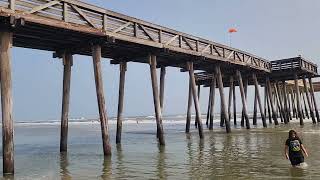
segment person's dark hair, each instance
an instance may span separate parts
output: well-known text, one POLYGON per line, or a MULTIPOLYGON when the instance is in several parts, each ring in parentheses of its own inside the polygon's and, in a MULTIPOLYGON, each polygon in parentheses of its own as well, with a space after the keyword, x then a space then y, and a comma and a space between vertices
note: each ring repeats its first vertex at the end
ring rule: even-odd
POLYGON ((289 139, 293 139, 293 135, 295 135, 296 138, 299 138, 296 132, 297 131, 291 130, 289 132, 289 136, 288 137, 289 139))

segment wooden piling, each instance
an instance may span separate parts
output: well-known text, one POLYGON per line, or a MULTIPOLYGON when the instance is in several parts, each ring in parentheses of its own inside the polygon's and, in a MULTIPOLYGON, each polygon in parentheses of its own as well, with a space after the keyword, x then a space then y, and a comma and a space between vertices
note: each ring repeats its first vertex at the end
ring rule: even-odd
POLYGON ((233 83, 234 85, 233 80, 233 76, 230 76, 230 81, 229 92, 228 107, 228 116, 230 121, 231 119, 231 109, 232 99, 233 95, 232 97, 233 93, 233 83))
MULTIPOLYGON (((245 100, 246 101, 247 99, 247 95, 248 81, 249 80, 245 79, 243 80, 244 84, 243 82, 244 86, 245 100)), ((243 108, 242 106, 241 124, 241 127, 244 127, 245 115, 243 108)), ((240 90, 240 86, 239 84, 239 88, 240 90)))
POLYGON ((108 119, 107 117, 105 101, 103 87, 102 73, 101 68, 101 46, 99 45, 93 45, 92 47, 92 51, 93 63, 95 80, 96 90, 100 120, 101 129, 103 146, 104 155, 106 156, 110 156, 111 154, 111 147, 109 137, 108 119))
POLYGON ((259 87, 256 75, 255 73, 252 74, 255 87, 255 92, 256 96, 260 111, 262 121, 263 125, 263 127, 267 127, 265 116, 264 111, 262 106, 262 102, 260 96, 259 87))
POLYGON ((193 62, 187 62, 187 68, 189 72, 189 77, 191 82, 192 92, 194 103, 196 111, 196 118, 198 126, 198 130, 200 138, 201 140, 204 136, 203 135, 203 130, 201 118, 201 112, 200 108, 199 101, 196 88, 195 76, 194 75, 193 62))
POLYGON ((248 116, 247 111, 247 106, 245 92, 244 88, 241 74, 239 70, 236 70, 236 74, 238 78, 239 87, 242 101, 243 110, 244 118, 246 122, 246 128, 249 129, 250 129, 250 125, 248 116))
POLYGON ((209 95, 208 102, 207 113, 206 122, 206 126, 209 127, 210 112, 212 111, 210 111, 211 107, 212 93, 212 89, 210 85, 209 95))
POLYGON ((267 76, 266 81, 268 89, 268 93, 269 99, 270 104, 272 113, 272 118, 275 125, 276 125, 280 124, 278 122, 276 113, 273 100, 272 95, 272 90, 270 81, 268 77, 267 76))
POLYGON ((166 68, 165 66, 161 66, 160 75, 160 106, 163 113, 164 96, 165 82, 166 68))
POLYGON ((154 55, 149 55, 149 61, 151 78, 152 84, 153 96, 154 106, 156 118, 157 130, 157 134, 158 140, 160 145, 165 145, 165 141, 164 136, 162 122, 162 116, 160 103, 159 88, 158 89, 157 74, 156 69, 157 63, 156 56, 154 55))
POLYGON ((63 86, 62 105, 61 123, 60 138, 60 152, 66 152, 67 150, 68 130, 68 116, 69 110, 70 90, 71 70, 71 68, 73 64, 73 59, 72 54, 68 53, 64 53, 63 56, 63 64, 64 68, 63 75, 63 86))
POLYGON ((274 85, 276 100, 278 108, 281 121, 281 122, 286 121, 284 117, 283 109, 279 93, 278 88, 279 90, 279 86, 278 82, 275 82, 274 85))
POLYGON ((253 125, 257 125, 257 95, 255 90, 254 97, 254 102, 253 117, 253 125))
POLYGON ((235 83, 233 83, 233 111, 234 117, 233 115, 234 119, 234 125, 237 125, 237 120, 236 117, 237 119, 236 105, 236 100, 235 87, 235 83))
POLYGON ((185 132, 188 133, 190 132, 191 115, 192 100, 193 96, 192 98, 192 86, 191 79, 189 79, 189 85, 188 100, 187 111, 186 126, 185 132))
POLYGON ((297 119, 297 112, 295 100, 295 95, 292 87, 290 88, 291 92, 291 101, 292 99, 291 103, 292 103, 293 117, 297 119))
POLYGON ((290 114, 288 106, 287 92, 286 85, 285 81, 282 81, 283 98, 284 104, 283 102, 284 107, 284 111, 285 119, 286 120, 285 123, 288 123, 290 118, 288 117, 290 117, 289 112, 290 114))
POLYGON ((268 92, 267 82, 265 85, 265 97, 267 109, 266 113, 267 111, 268 113, 269 124, 272 124, 272 119, 270 103, 268 92))
MULTIPOLYGON (((196 118, 201 117, 201 114, 197 115, 198 112, 195 110, 196 111, 195 124, 196 129, 198 126, 198 121, 199 121, 201 120, 196 118)), ((202 86, 198 85, 198 90, 197 91, 198 95, 197 98, 198 96, 198 101, 200 101, 200 95, 201 87, 202 86)))
POLYGON ((313 105, 312 107, 311 100, 309 94, 309 89, 308 91, 307 83, 305 77, 302 78, 304 86, 305 94, 308 104, 311 118, 312 118, 312 121, 315 125, 316 124, 316 120, 314 114, 313 105))
POLYGON ((1 93, 2 115, 2 142, 3 164, 3 174, 5 175, 14 174, 14 149, 13 136, 13 132, 14 124, 13 126, 12 107, 12 90, 11 67, 11 53, 12 41, 13 33, 9 32, 0 31, 0 73, 1 93))
POLYGON ((211 94, 212 97, 211 98, 210 113, 210 119, 209 126, 209 130, 212 130, 213 129, 213 125, 214 111, 215 95, 216 83, 216 79, 214 73, 212 73, 212 79, 211 86, 210 90, 212 91, 211 94))
POLYGON ((297 73, 294 73, 295 90, 296 94, 296 101, 297 105, 296 103, 298 114, 298 116, 300 120, 300 125, 303 125, 304 124, 303 119, 303 118, 302 114, 301 109, 300 94, 298 82, 298 78, 297 73))
POLYGON ((320 118, 318 110, 315 96, 314 91, 312 80, 312 79, 311 77, 307 78, 309 79, 310 93, 313 100, 314 108, 315 113, 317 118, 317 122, 320 123, 320 118))
POLYGON ((219 92, 221 101, 221 107, 224 121, 225 121, 226 132, 229 133, 231 132, 230 123, 229 118, 227 112, 227 105, 225 101, 224 94, 223 85, 222 76, 221 72, 220 67, 218 64, 216 67, 215 65, 215 73, 217 77, 217 83, 219 88, 219 92))
MULTIPOLYGON (((160 71, 160 102, 161 114, 163 114, 163 110, 164 96, 165 80, 166 68, 165 66, 161 66, 160 71)), ((158 137, 159 133, 159 128, 157 125, 157 138, 160 138, 158 137)), ((162 118, 162 116, 160 117, 162 118)), ((162 121, 162 119, 160 120, 162 121)))
POLYGON ((119 70, 120 70, 119 87, 118 104, 117 122, 116 140, 116 144, 120 144, 121 142, 122 129, 123 113, 123 107, 124 95, 125 79, 125 75, 127 68, 127 63, 124 61, 120 61, 120 65, 119 70))
POLYGON ((309 119, 310 118, 309 115, 307 106, 306 102, 305 98, 306 100, 304 90, 301 91, 302 101, 303 99, 304 112, 305 116, 309 119))

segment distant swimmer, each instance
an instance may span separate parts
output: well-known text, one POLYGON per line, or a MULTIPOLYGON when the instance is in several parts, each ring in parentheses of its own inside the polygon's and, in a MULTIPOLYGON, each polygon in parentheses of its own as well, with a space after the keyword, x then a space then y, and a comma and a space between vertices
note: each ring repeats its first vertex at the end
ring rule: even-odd
POLYGON ((302 143, 301 139, 298 136, 295 130, 290 130, 288 139, 286 140, 285 147, 285 157, 290 160, 291 163, 293 167, 302 165, 302 164, 304 161, 304 157, 303 152, 307 158, 308 156, 308 154, 306 149, 302 143))

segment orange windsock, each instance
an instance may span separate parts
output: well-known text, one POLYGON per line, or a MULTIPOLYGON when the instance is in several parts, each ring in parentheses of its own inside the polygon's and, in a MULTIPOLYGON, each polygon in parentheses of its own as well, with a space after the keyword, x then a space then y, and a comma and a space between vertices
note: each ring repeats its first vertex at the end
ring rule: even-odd
POLYGON ((237 29, 233 28, 231 28, 227 31, 230 33, 238 32, 237 31, 237 29))

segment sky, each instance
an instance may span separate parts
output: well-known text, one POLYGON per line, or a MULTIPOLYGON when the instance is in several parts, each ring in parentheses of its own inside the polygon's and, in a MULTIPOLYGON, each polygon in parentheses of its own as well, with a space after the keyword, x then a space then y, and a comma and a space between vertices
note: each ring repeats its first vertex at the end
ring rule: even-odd
MULTIPOLYGON (((316 0, 270 0, 266 1, 258 0, 205 0, 201 1, 190 0, 86 0, 86 2, 137 18, 220 43, 229 45, 230 41, 227 30, 233 26, 239 31, 231 36, 231 46, 251 53, 269 60, 274 60, 301 55, 319 65, 320 50, 320 36, 318 32, 320 25, 319 17, 320 1, 316 0)), ((61 113, 63 67, 61 59, 52 59, 52 52, 18 48, 12 48, 13 107, 14 119, 18 121, 37 120, 47 120, 60 119, 61 113)), ((92 61, 92 57, 75 55, 72 69, 70 107, 69 118, 86 117, 91 118, 98 117, 98 111, 94 80, 92 61)), ((124 111, 124 116, 153 115, 154 111, 149 66, 146 64, 128 63, 128 69, 126 75, 124 111)), ((178 68, 168 68, 167 71, 165 88, 164 115, 186 113, 188 92, 188 74, 180 72, 178 68)), ((116 116, 117 110, 119 75, 119 65, 110 65, 109 59, 103 59, 102 65, 104 88, 108 117, 116 116)), ((208 100, 208 89, 202 89, 200 97, 201 111, 205 113, 208 100)), ((252 88, 249 92, 249 109, 252 109, 253 93, 252 88)), ((240 111, 240 96, 238 96, 238 106, 240 111)), ((220 108, 217 104, 216 111, 220 108)))

